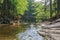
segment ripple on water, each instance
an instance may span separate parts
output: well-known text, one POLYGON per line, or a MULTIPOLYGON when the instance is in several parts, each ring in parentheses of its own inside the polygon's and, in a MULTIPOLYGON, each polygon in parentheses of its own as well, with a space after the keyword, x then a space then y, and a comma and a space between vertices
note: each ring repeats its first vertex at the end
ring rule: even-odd
POLYGON ((18 40, 44 40, 42 36, 41 36, 37 33, 37 29, 32 25, 31 26, 30 24, 31 28, 27 29, 25 32, 17 34, 18 38, 18 40))

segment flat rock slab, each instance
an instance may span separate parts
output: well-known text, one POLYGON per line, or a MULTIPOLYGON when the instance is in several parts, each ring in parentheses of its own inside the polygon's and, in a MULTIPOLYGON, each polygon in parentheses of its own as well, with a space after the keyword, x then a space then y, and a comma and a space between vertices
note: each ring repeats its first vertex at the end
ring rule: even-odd
POLYGON ((38 31, 38 33, 44 37, 48 38, 46 39, 49 40, 60 40, 60 22, 56 22, 58 23, 48 24, 49 25, 45 24, 40 25, 42 26, 42 30, 38 31))

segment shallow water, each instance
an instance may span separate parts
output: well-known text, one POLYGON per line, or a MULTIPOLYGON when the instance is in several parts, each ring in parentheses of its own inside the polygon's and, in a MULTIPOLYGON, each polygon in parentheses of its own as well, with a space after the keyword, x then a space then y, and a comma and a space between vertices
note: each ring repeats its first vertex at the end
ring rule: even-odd
POLYGON ((19 40, 43 40, 45 39, 36 32, 41 29, 39 25, 39 28, 35 28, 35 25, 34 24, 30 24, 30 28, 27 28, 24 32, 20 33, 19 33, 16 35, 18 39, 19 40))
POLYGON ((0 29, 0 40, 44 40, 45 39, 36 32, 40 30, 41 30, 41 26, 38 26, 36 29, 36 25, 32 24, 22 24, 22 25, 18 27, 20 28, 16 28, 15 26, 15 28, 12 26, 6 25, 8 26, 3 26, 1 30, 1 26, 0 29), (15 32, 18 32, 18 34, 15 34, 15 32), (18 29, 18 30, 17 31, 17 29, 18 29), (16 39, 16 38, 17 38, 18 39, 16 39))

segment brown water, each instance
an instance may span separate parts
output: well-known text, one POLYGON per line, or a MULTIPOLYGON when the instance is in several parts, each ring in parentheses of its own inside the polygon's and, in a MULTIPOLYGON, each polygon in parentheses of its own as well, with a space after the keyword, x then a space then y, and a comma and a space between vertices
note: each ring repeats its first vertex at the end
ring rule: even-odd
POLYGON ((16 35, 15 37, 16 33, 16 32, 18 28, 18 25, 17 27, 9 24, 0 24, 0 40, 16 40, 16 35))
POLYGON ((0 40, 43 40, 43 38, 37 33, 37 31, 33 24, 24 24, 19 26, 19 27, 18 26, 12 26, 12 25, 4 25, 3 26, 2 25, 0 26, 0 40), (27 37, 24 39, 24 37, 27 37), (20 37, 22 37, 20 38, 20 37), (37 39, 37 38, 39 38, 37 39), (27 34, 28 33, 28 34, 27 34), (32 37, 33 37, 33 38, 32 37), (22 39, 21 39, 22 38, 22 39))

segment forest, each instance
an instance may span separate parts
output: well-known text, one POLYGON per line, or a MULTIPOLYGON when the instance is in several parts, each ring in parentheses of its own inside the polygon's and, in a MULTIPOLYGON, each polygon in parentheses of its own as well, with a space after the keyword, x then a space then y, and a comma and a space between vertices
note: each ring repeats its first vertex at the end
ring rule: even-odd
POLYGON ((59 18, 60 14, 60 5, 58 4, 60 4, 59 0, 43 0, 45 1, 42 0, 38 2, 35 2, 35 0, 0 0, 0 19, 1 23, 4 23, 5 21, 5 24, 7 20, 8 23, 15 20, 19 20, 21 22, 38 22, 47 21, 45 20, 51 21, 56 19, 59 18))

